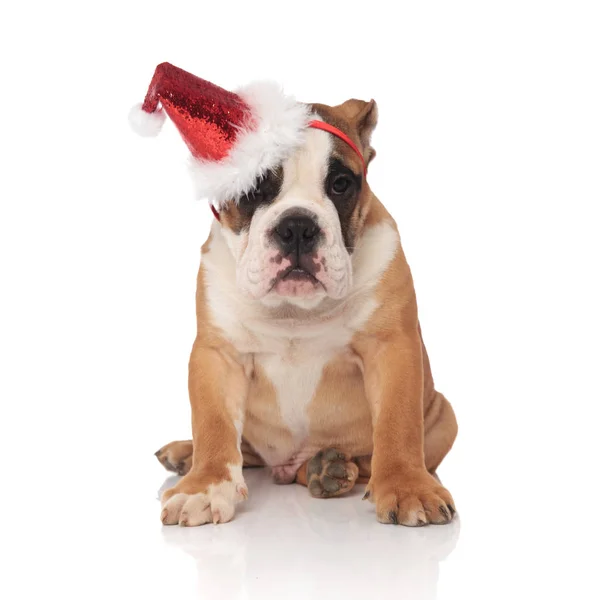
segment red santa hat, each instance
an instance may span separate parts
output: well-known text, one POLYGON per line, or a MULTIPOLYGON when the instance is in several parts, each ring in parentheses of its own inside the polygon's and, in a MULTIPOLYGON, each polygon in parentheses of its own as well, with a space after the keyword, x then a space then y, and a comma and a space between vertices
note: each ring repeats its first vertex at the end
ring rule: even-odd
POLYGON ((130 123, 136 132, 144 136, 158 135, 167 114, 173 122, 192 153, 192 173, 199 193, 221 207, 229 201, 236 201, 255 186, 257 180, 286 159, 302 142, 310 118, 309 107, 284 94, 276 84, 265 82, 251 84, 233 93, 195 76, 168 63, 163 63, 157 66, 144 102, 134 107, 130 114, 130 123))

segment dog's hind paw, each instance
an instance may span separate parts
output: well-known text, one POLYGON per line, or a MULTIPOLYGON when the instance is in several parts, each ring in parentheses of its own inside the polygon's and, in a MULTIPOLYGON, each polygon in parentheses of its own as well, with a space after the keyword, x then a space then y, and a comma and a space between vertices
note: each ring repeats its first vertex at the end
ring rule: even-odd
POLYGON ((154 454, 164 468, 181 476, 185 475, 190 471, 192 464, 193 445, 191 441, 175 441, 164 446, 154 454))
POLYGON ((337 496, 347 492, 353 488, 359 474, 358 466, 344 453, 333 448, 329 448, 318 453, 307 463, 307 486, 312 496, 319 498, 327 498, 337 496))

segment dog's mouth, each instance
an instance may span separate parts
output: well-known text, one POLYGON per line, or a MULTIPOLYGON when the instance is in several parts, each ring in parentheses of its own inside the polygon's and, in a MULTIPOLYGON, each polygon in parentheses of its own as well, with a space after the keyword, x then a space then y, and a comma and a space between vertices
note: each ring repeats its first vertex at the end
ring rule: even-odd
POLYGON ((323 283, 316 277, 314 269, 306 262, 302 260, 292 260, 291 264, 281 271, 277 275, 273 282, 270 290, 282 296, 313 296, 319 288, 325 290, 323 283))
POLYGON ((286 269, 280 279, 290 281, 310 281, 316 284, 320 283, 316 277, 311 273, 305 269, 299 266, 291 268, 286 269))

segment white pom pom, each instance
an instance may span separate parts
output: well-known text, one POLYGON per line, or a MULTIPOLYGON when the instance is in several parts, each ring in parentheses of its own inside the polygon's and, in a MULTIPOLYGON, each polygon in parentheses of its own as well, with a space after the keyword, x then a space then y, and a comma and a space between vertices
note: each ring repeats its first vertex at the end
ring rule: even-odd
POLYGON ((160 131, 166 118, 164 110, 160 109, 152 113, 148 113, 142 109, 142 103, 136 105, 130 110, 129 117, 129 121, 132 128, 138 135, 145 137, 155 137, 160 131))

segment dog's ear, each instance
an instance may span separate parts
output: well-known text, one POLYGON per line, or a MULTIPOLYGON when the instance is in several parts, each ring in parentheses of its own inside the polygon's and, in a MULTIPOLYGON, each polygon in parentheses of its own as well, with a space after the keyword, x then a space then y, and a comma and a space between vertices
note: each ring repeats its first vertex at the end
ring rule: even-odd
POLYGON ((341 105, 349 120, 358 133, 364 152, 364 156, 367 166, 375 156, 376 152, 371 146, 371 135, 377 124, 378 118, 378 108, 376 103, 373 99, 368 102, 355 99, 351 99, 341 105))

